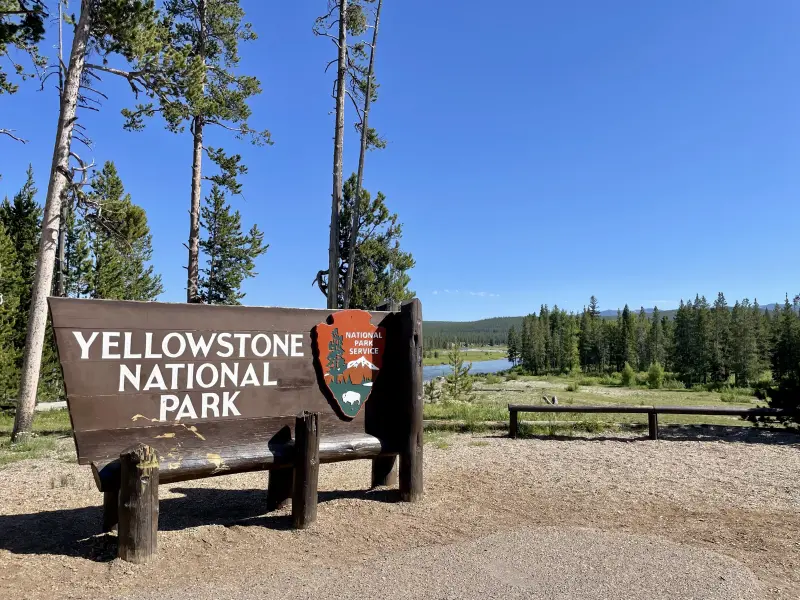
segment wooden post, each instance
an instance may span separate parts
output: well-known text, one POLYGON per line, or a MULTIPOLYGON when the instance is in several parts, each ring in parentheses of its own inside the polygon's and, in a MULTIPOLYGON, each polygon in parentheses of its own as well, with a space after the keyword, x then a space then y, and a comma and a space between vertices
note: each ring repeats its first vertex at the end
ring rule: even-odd
POLYGON ((649 439, 654 440, 658 440, 658 413, 654 411, 648 413, 649 439))
POLYGON ((277 469, 271 469, 268 473, 267 510, 269 512, 282 508, 288 504, 292 496, 294 470, 291 468, 281 468, 277 469))
POLYGON ((406 438, 403 442, 400 455, 399 484, 401 501, 415 502, 421 499, 423 494, 423 374, 422 363, 423 347, 421 303, 417 298, 401 305, 401 316, 403 339, 407 347, 401 355, 405 366, 403 372, 405 413, 408 429, 406 438))
POLYGON ((318 413, 310 413, 305 411, 296 417, 295 445, 294 488, 292 503, 292 514, 293 526, 298 529, 308 528, 316 519, 319 466, 319 442, 318 413))
POLYGON ((510 416, 510 421, 509 434, 512 439, 516 439, 518 435, 518 410, 509 408, 510 416))
POLYGON ((106 489, 103 493, 103 515, 102 532, 105 533, 111 532, 118 524, 119 486, 112 489, 106 489))
MULTIPOLYGON (((389 456, 387 457, 379 457, 372 459, 371 478, 371 488, 383 486, 392 486, 397 485, 398 481, 397 460, 397 456, 389 456)), ((401 309, 399 302, 392 300, 387 300, 377 308, 378 311, 397 312, 401 309)))
POLYGON ((372 460, 371 485, 372 488, 383 486, 391 486, 396 485, 398 481, 397 462, 397 457, 393 455, 392 456, 378 457, 372 460))
POLYGON ((143 444, 138 444, 120 454, 121 470, 121 482, 118 513, 119 517, 118 557, 129 562, 140 564, 148 562, 157 552, 157 539, 159 504, 158 496, 159 466, 157 455, 152 448, 143 444))

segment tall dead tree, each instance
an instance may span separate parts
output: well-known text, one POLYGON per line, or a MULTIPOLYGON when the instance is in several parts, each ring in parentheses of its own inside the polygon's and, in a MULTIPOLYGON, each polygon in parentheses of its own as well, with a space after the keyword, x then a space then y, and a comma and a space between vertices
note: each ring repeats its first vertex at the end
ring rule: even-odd
POLYGON ((374 62, 377 44, 382 0, 378 0, 373 30, 372 42, 369 53, 369 60, 364 88, 364 105, 361 117, 361 124, 360 151, 356 183, 355 202, 352 216, 350 232, 351 237, 348 255, 348 267, 345 280, 345 288, 343 296, 343 308, 349 308, 351 301, 355 267, 356 250, 360 217, 360 201, 366 152, 370 133, 368 119, 373 93, 374 62))
POLYGON ((347 0, 339 0, 339 16, 338 21, 339 31, 337 43, 338 47, 337 77, 336 84, 336 116, 333 167, 333 185, 329 245, 329 272, 327 292, 327 308, 332 309, 338 307, 339 283, 337 274, 339 263, 339 219, 342 205, 343 175, 343 145, 344 131, 345 81, 347 70, 347 0))
POLYGON ((58 237, 62 198, 68 181, 71 142, 76 119, 76 112, 90 34, 97 7, 97 0, 84 0, 81 4, 80 16, 74 34, 69 63, 61 96, 58 122, 49 182, 42 223, 42 231, 34 279, 18 399, 12 438, 15 443, 30 437, 47 322, 47 298, 51 288, 58 237))

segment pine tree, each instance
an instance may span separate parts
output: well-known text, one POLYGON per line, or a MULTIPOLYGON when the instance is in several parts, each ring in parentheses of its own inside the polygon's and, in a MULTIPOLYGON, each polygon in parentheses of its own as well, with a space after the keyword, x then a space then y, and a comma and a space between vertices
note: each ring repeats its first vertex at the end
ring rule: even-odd
POLYGON ((272 144, 269 131, 255 131, 247 124, 252 112, 246 102, 262 91, 257 77, 237 74, 239 41, 251 41, 257 38, 250 24, 243 21, 244 11, 237 0, 166 0, 163 8, 169 28, 167 43, 172 53, 164 69, 164 75, 181 94, 157 94, 159 107, 151 103, 140 104, 133 110, 123 110, 128 130, 141 130, 144 126, 144 119, 159 112, 165 119, 168 130, 174 133, 183 132, 188 122, 192 138, 193 150, 187 292, 187 302, 199 302, 199 265, 202 182, 205 178, 235 194, 242 190, 237 178, 248 171, 238 155, 229 155, 221 148, 205 146, 204 137, 207 127, 212 126, 235 132, 238 139, 246 139, 258 146, 272 144), (210 176, 203 175, 203 153, 219 168, 218 174, 210 176))
MULTIPOLYGON (((94 259, 93 273, 87 274, 88 283, 87 294, 95 298, 148 301, 155 300, 163 291, 160 275, 155 275, 153 266, 148 264, 152 257, 152 240, 145 211, 133 203, 129 194, 125 193, 124 186, 113 162, 108 161, 93 179, 89 196, 92 205, 101 207, 98 212, 87 216, 89 226, 93 231, 89 245, 94 259)), ((81 261, 83 249, 77 246, 73 256, 67 259, 68 265, 74 261, 75 272, 70 274, 79 279, 85 266, 81 261)), ((78 243, 82 234, 78 233, 78 243)))
POLYGON ((645 311, 644 307, 641 307, 635 323, 635 330, 636 350, 638 361, 638 371, 644 371, 649 367, 650 363, 648 359, 648 341, 650 326, 650 322, 645 311))
POLYGON ((445 378, 444 388, 446 396, 448 400, 459 402, 468 402, 474 400, 474 394, 472 393, 473 383, 472 379, 469 373, 472 365, 469 363, 465 364, 463 353, 461 351, 461 344, 457 342, 448 355, 448 364, 452 370, 445 378))
POLYGON ((255 260, 267 251, 268 245, 263 245, 263 233, 254 224, 247 235, 242 233, 241 217, 238 211, 232 213, 221 188, 215 184, 202 210, 202 224, 207 236, 200 241, 200 247, 205 256, 206 266, 201 272, 199 295, 201 301, 211 304, 238 304, 245 295, 240 289, 244 279, 256 276, 255 260))
POLYGON ((730 311, 724 295, 720 292, 713 306, 711 314, 709 353, 709 368, 713 382, 727 382, 730 372, 730 311))
POLYGON ((340 377, 346 369, 346 363, 344 359, 343 338, 338 332, 338 328, 334 328, 332 332, 332 340, 329 344, 329 352, 327 356, 327 371, 331 376, 334 383, 338 383, 340 377))
POLYGON ((507 341, 508 351, 508 360, 512 362, 512 365, 516 365, 519 355, 518 339, 516 329, 513 325, 509 328, 507 341))
POLYGON ((0 207, 0 220, 14 248, 17 268, 16 287, 8 291, 9 297, 15 297, 18 301, 14 329, 14 345, 21 357, 27 331, 27 321, 31 300, 41 228, 42 211, 35 198, 38 191, 35 185, 32 167, 28 166, 27 179, 20 191, 16 194, 11 202, 6 198, 0 207))
POLYGON ((621 361, 628 364, 633 368, 638 365, 637 344, 636 330, 633 316, 627 304, 623 308, 619 322, 619 330, 621 353, 622 351, 621 361))
POLYGON ((92 289, 92 278, 94 271, 92 262, 90 232, 88 225, 83 219, 79 219, 74 211, 69 211, 65 231, 65 294, 69 297, 87 297, 91 295, 92 289))
POLYGON ((662 366, 665 362, 665 345, 660 312, 658 308, 654 307, 651 317, 650 327, 647 336, 647 361, 651 364, 658 363, 662 366))
POLYGON ((10 237, 6 234, 4 226, 0 223, 0 401, 4 401, 12 397, 16 393, 18 382, 18 367, 19 351, 15 343, 15 322, 20 316, 18 309, 19 269, 17 264, 15 247, 10 237))

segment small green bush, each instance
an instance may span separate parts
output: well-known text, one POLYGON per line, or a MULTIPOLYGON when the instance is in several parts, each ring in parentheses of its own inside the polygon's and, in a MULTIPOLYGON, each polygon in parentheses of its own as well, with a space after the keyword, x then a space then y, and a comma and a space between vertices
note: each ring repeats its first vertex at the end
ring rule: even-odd
POLYGON ((735 402, 744 403, 749 402, 754 395, 753 389, 743 387, 741 388, 726 386, 720 389, 721 401, 724 402, 737 403, 735 402))
POLYGON ((665 377, 663 383, 662 387, 665 389, 674 390, 684 390, 685 386, 683 382, 671 375, 665 377))
POLYGON ((627 387, 631 387, 635 379, 635 373, 633 369, 630 364, 626 362, 623 369, 621 373, 621 382, 623 386, 627 387))
POLYGON ((566 391, 573 392, 578 392, 580 389, 580 384, 576 381, 572 381, 567 385, 566 390, 566 391))
POLYGON ((647 378, 648 387, 651 389, 661 389, 664 383, 664 370, 660 363, 654 362, 650 367, 648 371, 647 378))
POLYGON ((486 385, 487 384, 498 384, 503 382, 503 378, 495 374, 487 374, 485 378, 486 385))
POLYGON ((508 373, 506 376, 506 380, 511 381, 515 381, 519 379, 519 375, 516 373, 508 373))

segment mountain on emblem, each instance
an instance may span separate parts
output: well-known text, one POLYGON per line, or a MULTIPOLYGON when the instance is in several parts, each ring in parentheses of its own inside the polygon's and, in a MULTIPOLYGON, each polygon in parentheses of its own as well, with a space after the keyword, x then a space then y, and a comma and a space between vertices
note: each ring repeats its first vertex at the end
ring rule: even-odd
POLYGON ((385 344, 385 329, 374 325, 370 322, 371 316, 369 312, 358 310, 344 310, 332 314, 331 324, 321 323, 315 327, 315 358, 323 375, 325 384, 336 403, 342 417, 349 419, 356 417, 372 392, 372 386, 380 371, 385 344))

